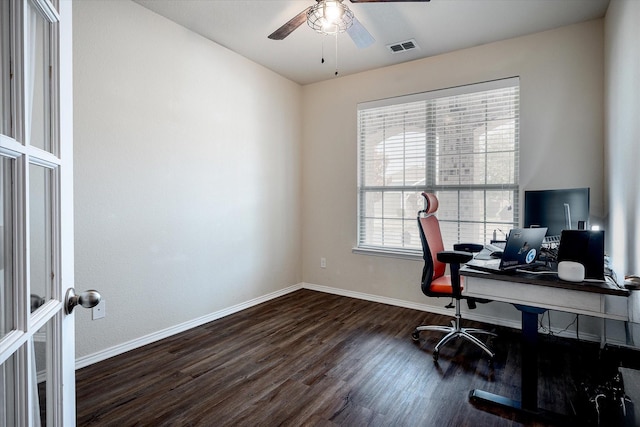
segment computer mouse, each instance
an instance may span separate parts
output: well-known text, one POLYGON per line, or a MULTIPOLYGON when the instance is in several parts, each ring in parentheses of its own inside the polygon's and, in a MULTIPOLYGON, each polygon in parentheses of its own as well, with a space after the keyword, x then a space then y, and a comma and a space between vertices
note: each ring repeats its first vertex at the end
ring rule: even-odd
POLYGON ((503 252, 504 251, 493 251, 490 256, 493 258, 498 258, 498 259, 502 258, 503 252))

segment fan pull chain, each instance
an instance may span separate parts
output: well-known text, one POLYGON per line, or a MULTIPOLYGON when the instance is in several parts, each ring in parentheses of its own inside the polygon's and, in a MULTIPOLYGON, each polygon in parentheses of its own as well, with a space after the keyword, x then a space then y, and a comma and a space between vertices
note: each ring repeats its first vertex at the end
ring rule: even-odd
POLYGON ((338 32, 336 32, 335 35, 335 63, 336 67, 335 72, 335 76, 338 76, 338 32))
MULTIPOLYGON (((338 71, 338 33, 335 33, 335 76, 338 76, 339 72, 338 71)), ((325 64, 324 51, 324 37, 321 44, 321 64, 325 64)))

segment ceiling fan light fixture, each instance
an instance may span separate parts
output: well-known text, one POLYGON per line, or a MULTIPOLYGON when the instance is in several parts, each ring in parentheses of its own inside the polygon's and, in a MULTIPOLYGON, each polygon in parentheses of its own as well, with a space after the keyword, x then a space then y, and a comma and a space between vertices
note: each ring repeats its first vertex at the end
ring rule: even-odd
POLYGON ((343 3, 343 0, 319 0, 315 5, 311 7, 307 13, 307 22, 310 27, 320 34, 328 35, 332 35, 344 32, 353 24, 354 16, 353 12, 343 3))

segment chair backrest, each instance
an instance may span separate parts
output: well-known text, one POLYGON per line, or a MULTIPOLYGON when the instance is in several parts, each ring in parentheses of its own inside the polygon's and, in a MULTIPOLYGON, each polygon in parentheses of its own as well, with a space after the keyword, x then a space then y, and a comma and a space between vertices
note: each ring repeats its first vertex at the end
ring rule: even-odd
POLYGON ((432 281, 444 275, 446 270, 446 264, 437 260, 437 252, 445 251, 438 220, 434 214, 438 208, 438 199, 434 194, 425 192, 421 194, 426 198, 426 208, 418 213, 418 226, 422 243, 424 264, 422 279, 422 287, 424 292, 427 289, 432 281))

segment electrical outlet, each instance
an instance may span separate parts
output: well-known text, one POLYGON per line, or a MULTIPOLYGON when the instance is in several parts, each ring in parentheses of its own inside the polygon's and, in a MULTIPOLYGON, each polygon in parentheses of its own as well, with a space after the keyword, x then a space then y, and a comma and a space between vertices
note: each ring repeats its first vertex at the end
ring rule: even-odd
POLYGON ((92 320, 95 320, 103 318, 106 316, 106 310, 105 301, 103 298, 96 306, 92 308, 92 320))
POLYGON ((322 257, 320 261, 320 267, 322 268, 326 268, 326 258, 322 257))

